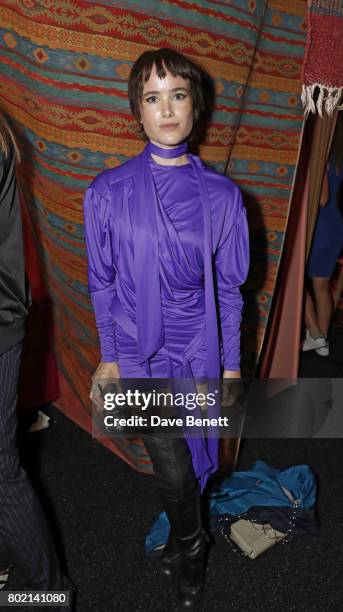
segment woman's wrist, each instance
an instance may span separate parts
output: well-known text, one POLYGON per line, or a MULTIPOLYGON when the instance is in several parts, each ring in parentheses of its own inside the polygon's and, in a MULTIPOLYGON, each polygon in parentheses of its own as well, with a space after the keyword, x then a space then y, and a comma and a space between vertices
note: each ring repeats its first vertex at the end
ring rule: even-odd
POLYGON ((119 375, 119 369, 118 362, 105 362, 101 361, 98 366, 92 378, 93 380, 97 378, 117 378, 119 375))
POLYGON ((223 374, 223 378, 241 378, 241 374, 240 370, 228 370, 224 369, 223 374))

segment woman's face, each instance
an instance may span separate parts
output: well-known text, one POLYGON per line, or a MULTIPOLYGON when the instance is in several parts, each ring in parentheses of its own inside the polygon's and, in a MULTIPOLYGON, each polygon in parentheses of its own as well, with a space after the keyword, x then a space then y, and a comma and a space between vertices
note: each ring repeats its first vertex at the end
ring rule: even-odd
POLYGON ((156 67, 153 66, 149 79, 144 84, 142 100, 140 110, 141 116, 141 120, 145 133, 151 142, 163 148, 171 146, 175 146, 186 139, 191 133, 193 125, 193 106, 189 88, 189 80, 186 80, 179 76, 174 77, 171 73, 167 72, 165 78, 160 79, 156 72, 156 67))

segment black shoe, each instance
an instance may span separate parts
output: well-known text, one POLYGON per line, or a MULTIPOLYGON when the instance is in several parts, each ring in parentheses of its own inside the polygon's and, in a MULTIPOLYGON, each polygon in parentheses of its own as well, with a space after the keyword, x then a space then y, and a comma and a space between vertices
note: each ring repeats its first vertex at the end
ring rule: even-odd
POLYGON ((184 541, 182 544, 182 560, 181 573, 178 584, 178 598, 181 609, 194 609, 200 601, 202 595, 204 584, 205 562, 206 544, 207 540, 204 532, 202 529, 195 537, 189 538, 188 542, 184 541))
POLYGON ((167 576, 170 578, 179 567, 181 563, 182 557, 180 549, 177 541, 172 533, 170 532, 168 540, 163 552, 163 557, 160 566, 160 572, 167 576))
POLYGON ((207 536, 202 527, 200 505, 200 488, 196 486, 187 491, 183 498, 175 499, 171 499, 164 495, 163 503, 174 535, 181 554, 180 572, 177 578, 177 587, 179 603, 181 609, 193 609, 199 601, 202 595, 204 580, 205 559, 207 536))

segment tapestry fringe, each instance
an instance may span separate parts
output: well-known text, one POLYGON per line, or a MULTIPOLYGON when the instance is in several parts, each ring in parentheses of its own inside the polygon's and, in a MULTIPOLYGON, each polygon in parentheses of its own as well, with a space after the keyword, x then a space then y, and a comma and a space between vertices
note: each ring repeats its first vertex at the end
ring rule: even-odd
POLYGON ((302 87, 301 99, 304 109, 305 118, 310 112, 315 113, 317 112, 322 119, 324 110, 328 115, 332 115, 333 111, 342 109, 343 107, 340 103, 343 92, 343 87, 332 87, 316 83, 308 86, 304 85, 302 87), (314 93, 317 88, 319 88, 319 92, 317 101, 314 100, 314 93))
POLYGON ((308 0, 308 5, 310 9, 315 7, 317 8, 321 8, 343 13, 343 0, 308 0))

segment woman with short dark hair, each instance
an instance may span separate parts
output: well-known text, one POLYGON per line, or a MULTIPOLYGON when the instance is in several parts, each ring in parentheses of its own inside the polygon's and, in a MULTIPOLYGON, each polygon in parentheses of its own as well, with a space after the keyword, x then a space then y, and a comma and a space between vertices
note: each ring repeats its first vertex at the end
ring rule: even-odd
MULTIPOLYGON (((129 378, 219 379, 223 367, 225 377, 240 378, 240 329, 242 302, 240 287, 247 277, 249 254, 246 213, 239 190, 231 180, 204 166, 198 157, 187 153, 187 142, 196 135, 199 117, 204 109, 202 73, 197 66, 182 55, 170 49, 144 52, 133 66, 129 81, 130 106, 148 141, 143 153, 119 167, 101 173, 88 189, 85 200, 85 223, 88 260, 89 287, 100 338, 101 361, 94 378, 129 378)), ((146 434, 144 440, 152 460, 162 499, 171 527, 161 567, 168 576, 181 564, 182 572, 177 585, 181 607, 188 608, 195 606, 202 592, 206 538, 200 515, 200 492, 204 490, 208 477, 218 469, 218 438, 193 438, 186 435, 180 438, 146 434)))

